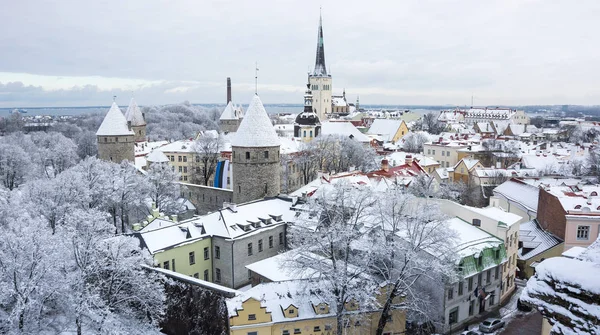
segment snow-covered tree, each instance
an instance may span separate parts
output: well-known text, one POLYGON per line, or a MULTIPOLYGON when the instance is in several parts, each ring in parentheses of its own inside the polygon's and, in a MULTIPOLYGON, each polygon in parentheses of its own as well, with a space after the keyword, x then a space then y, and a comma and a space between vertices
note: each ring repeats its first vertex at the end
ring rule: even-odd
POLYGON ((77 154, 77 147, 73 141, 60 133, 54 132, 36 132, 30 135, 36 149, 33 159, 39 164, 39 169, 47 177, 54 177, 68 168, 76 164, 79 158, 77 154))
POLYGON ((387 291, 376 333, 382 335, 392 310, 399 308, 406 310, 408 315, 413 319, 436 322, 435 316, 441 314, 437 301, 424 291, 429 286, 443 287, 446 280, 456 279, 455 257, 456 234, 444 225, 444 216, 435 202, 427 199, 418 199, 399 188, 391 188, 385 193, 379 195, 374 217, 379 229, 372 230, 371 237, 372 242, 368 244, 373 246, 373 256, 376 261, 371 263, 371 271, 380 277, 383 283, 391 284, 391 288, 387 291), (402 303, 398 306, 393 303, 397 297, 403 297, 402 303))
POLYGON ((175 201, 179 196, 180 192, 180 186, 178 182, 179 178, 179 174, 170 166, 161 164, 152 164, 148 170, 147 178, 150 184, 149 187, 149 197, 156 206, 158 208, 167 212, 169 211, 169 207, 174 205, 175 201))
POLYGON ((332 301, 335 305, 332 309, 336 314, 337 334, 343 334, 344 326, 348 319, 348 305, 357 303, 360 308, 366 308, 373 303, 376 286, 369 274, 370 261, 369 248, 364 248, 367 254, 354 252, 357 245, 363 242, 364 228, 364 222, 369 214, 369 209, 375 205, 375 200, 368 188, 358 189, 344 183, 339 183, 333 186, 319 189, 319 195, 310 199, 298 221, 290 230, 290 244, 297 256, 289 260, 285 265, 301 273, 305 273, 307 268, 319 274, 318 289, 312 288, 312 293, 321 297, 325 301, 332 301))
POLYGON ((415 153, 419 153, 423 151, 423 144, 429 141, 429 136, 428 136, 422 132, 410 132, 402 138, 402 147, 404 151, 415 153))
POLYGON ((19 146, 12 143, 4 143, 0 142, 0 176, 2 180, 2 186, 10 190, 12 190, 25 182, 31 171, 31 163, 29 155, 19 146))

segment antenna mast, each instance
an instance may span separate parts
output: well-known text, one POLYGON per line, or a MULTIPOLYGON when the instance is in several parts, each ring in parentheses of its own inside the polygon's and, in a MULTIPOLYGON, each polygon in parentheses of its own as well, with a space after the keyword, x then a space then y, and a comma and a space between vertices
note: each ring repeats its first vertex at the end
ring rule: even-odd
POLYGON ((256 61, 255 66, 255 95, 257 95, 257 87, 258 73, 259 69, 256 61))

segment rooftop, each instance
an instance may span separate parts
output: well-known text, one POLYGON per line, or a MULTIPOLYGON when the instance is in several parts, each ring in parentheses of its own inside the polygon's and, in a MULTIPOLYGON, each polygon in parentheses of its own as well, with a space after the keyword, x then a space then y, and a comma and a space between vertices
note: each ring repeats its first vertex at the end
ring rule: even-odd
POLYGON ((528 260, 564 242, 559 238, 541 228, 536 220, 533 220, 520 224, 519 241, 522 242, 523 247, 518 249, 518 258, 522 260, 528 260))
POLYGON ((280 146, 280 142, 272 123, 258 95, 255 95, 250 103, 242 121, 236 133, 231 142, 232 146, 241 147, 271 147, 280 146))
POLYGON ((114 101, 110 108, 97 131, 96 136, 113 136, 134 135, 134 133, 128 126, 127 120, 116 103, 114 101))

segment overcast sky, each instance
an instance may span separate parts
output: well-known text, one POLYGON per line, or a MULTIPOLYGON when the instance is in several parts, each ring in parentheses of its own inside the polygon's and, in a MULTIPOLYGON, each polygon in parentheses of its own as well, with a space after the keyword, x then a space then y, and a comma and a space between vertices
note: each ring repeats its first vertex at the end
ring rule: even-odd
POLYGON ((62 1, 0 0, 0 107, 109 105, 115 94, 119 103, 126 104, 133 92, 140 105, 177 103, 186 100, 195 103, 225 103, 226 76, 232 77, 234 102, 249 103, 254 90, 254 62, 259 66, 259 93, 264 103, 301 103, 307 71, 314 67, 319 9, 322 5, 326 64, 333 76, 334 93, 341 94, 343 87, 352 102, 360 94, 361 104, 442 104, 467 105, 474 94, 475 105, 538 104, 600 104, 600 0, 570 0, 403 1, 223 0, 158 1, 152 0, 62 1))

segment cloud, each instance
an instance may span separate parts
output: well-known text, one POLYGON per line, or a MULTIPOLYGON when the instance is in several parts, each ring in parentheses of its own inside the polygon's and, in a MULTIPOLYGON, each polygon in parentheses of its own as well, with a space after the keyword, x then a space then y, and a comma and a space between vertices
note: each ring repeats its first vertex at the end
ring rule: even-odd
MULTIPOLYGON (((223 0, 162 2, 141 0, 93 2, 70 0, 38 1, 25 0, 6 3, 0 14, 0 82, 4 83, 2 95, 12 98, 0 101, 4 106, 10 101, 28 106, 46 103, 72 105, 82 102, 105 105, 113 94, 144 97, 151 103, 169 103, 185 100, 202 103, 223 101, 225 77, 232 77, 236 86, 234 96, 242 102, 249 101, 254 90, 254 63, 259 62, 259 89, 264 101, 301 103, 306 73, 314 64, 319 1, 266 0, 256 1, 223 0), (7 83, 21 82, 26 88, 9 88, 7 83), (31 90, 29 96, 18 95, 21 89, 31 90)), ((365 103, 411 104, 464 103, 473 94, 489 104, 552 103, 597 103, 600 99, 596 81, 600 74, 600 59, 595 35, 600 29, 600 2, 593 0, 572 1, 477 0, 411 2, 335 0, 323 4, 326 61, 334 76, 334 91, 340 93, 344 87, 349 95, 359 94, 365 103)))

